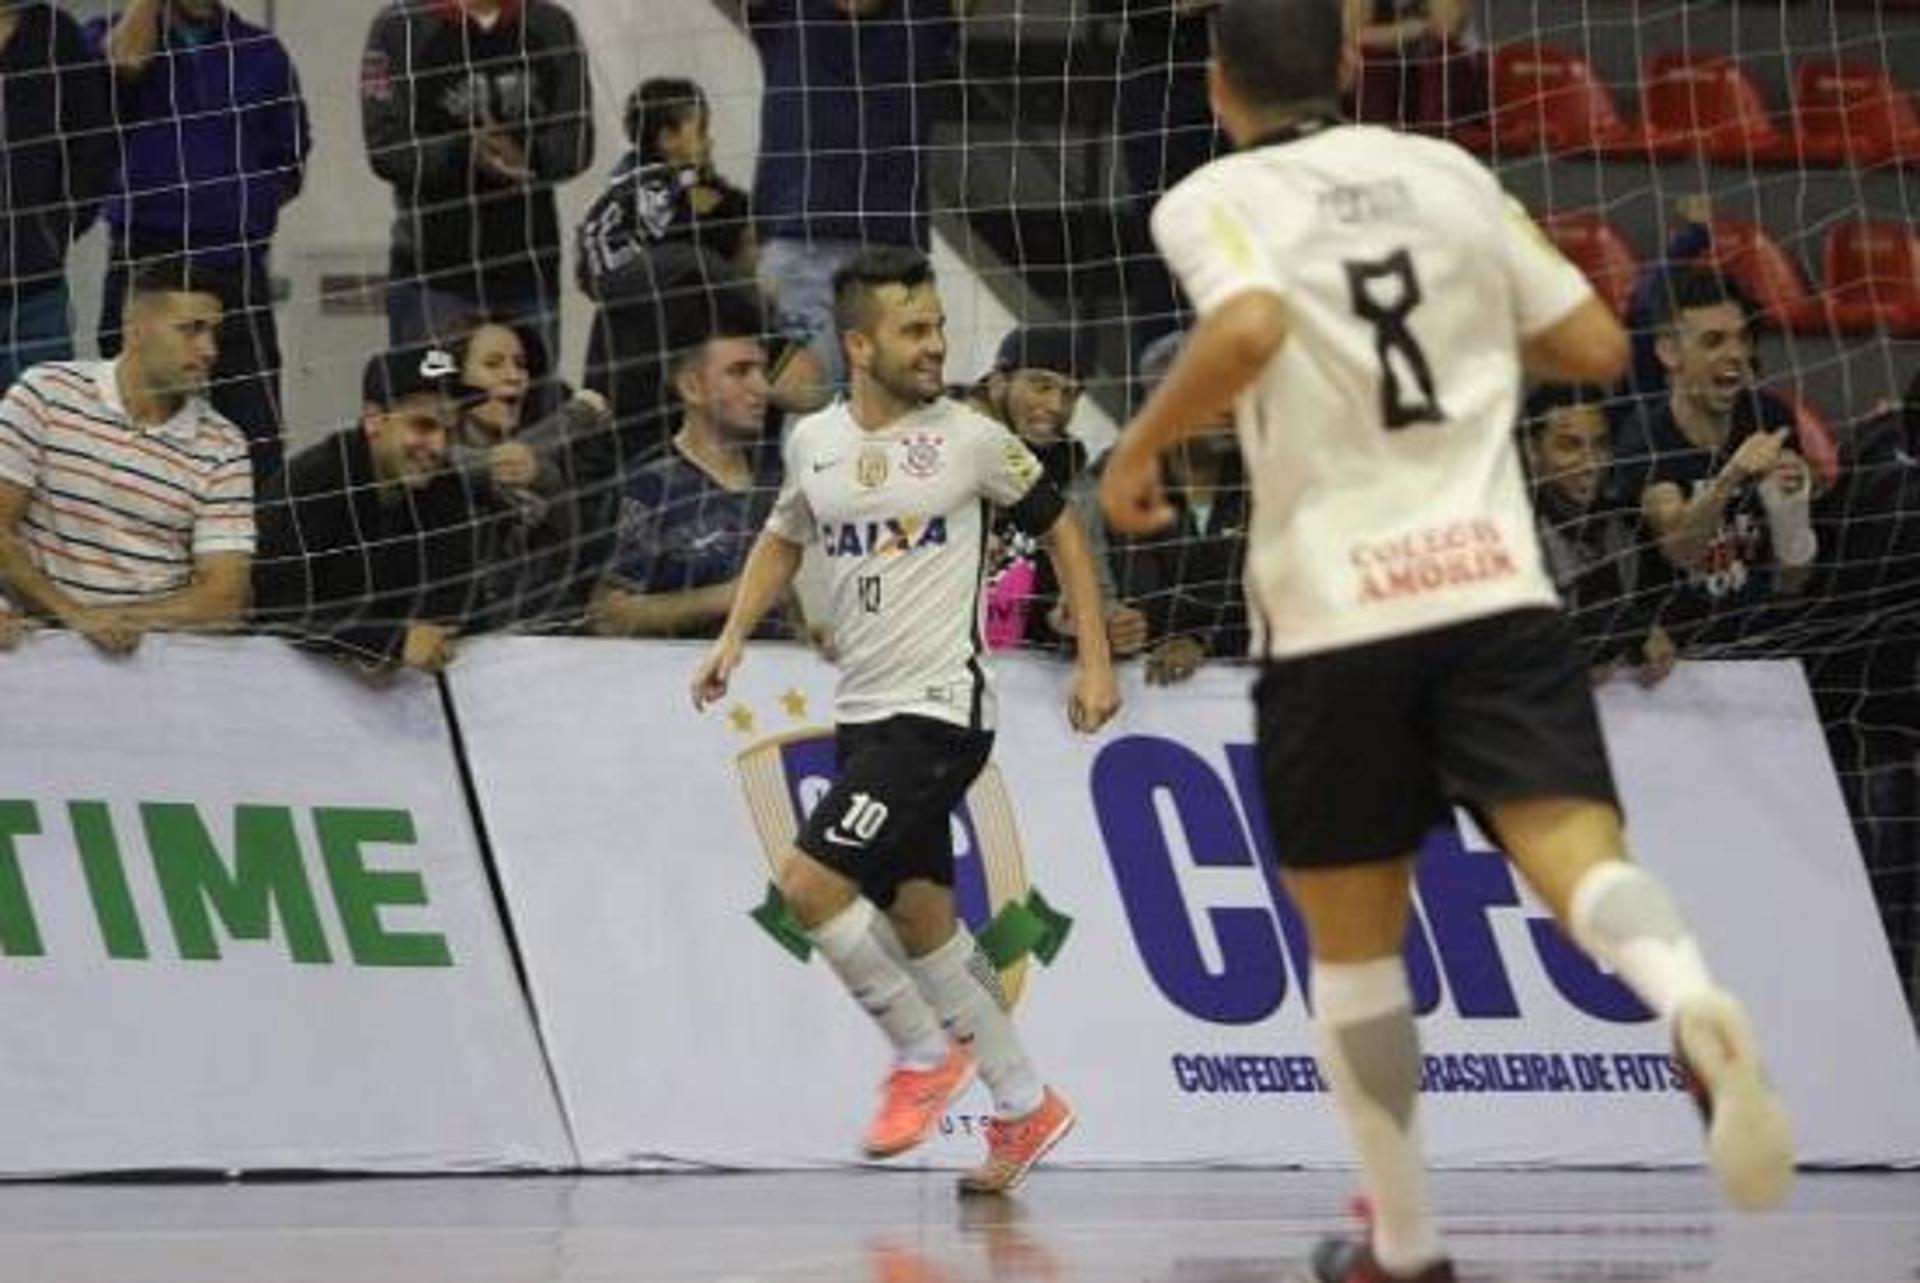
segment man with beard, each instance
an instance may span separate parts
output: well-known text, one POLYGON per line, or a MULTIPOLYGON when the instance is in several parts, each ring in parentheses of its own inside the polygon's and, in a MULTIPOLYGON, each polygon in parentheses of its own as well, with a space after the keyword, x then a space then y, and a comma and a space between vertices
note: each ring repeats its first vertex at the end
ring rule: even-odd
POLYGON ((1614 454, 1606 412, 1608 394, 1603 388, 1548 383, 1530 396, 1521 422, 1523 450, 1547 566, 1563 598, 1575 635, 1585 650, 1596 682, 1607 679, 1619 665, 1632 668, 1644 685, 1655 685, 1671 672, 1676 652, 1671 638, 1657 622, 1661 595, 1647 587, 1646 550, 1637 507, 1620 499, 1615 483, 1614 454))
POLYGON ((1804 458, 1793 447, 1792 412, 1756 388, 1750 307, 1732 282, 1707 271, 1691 271, 1674 276, 1658 319, 1657 355, 1669 374, 1668 393, 1622 433, 1622 462, 1642 469, 1636 492, 1649 535, 1658 545, 1654 585, 1666 599, 1663 614, 1682 645, 1729 642, 1753 632, 1761 608, 1800 592, 1809 582, 1819 545, 1809 517, 1814 477, 1804 458))
POLYGON ((460 405, 459 363, 450 351, 418 345, 371 358, 363 370, 363 409, 360 422, 302 451, 270 482, 261 500, 261 553, 253 571, 255 622, 320 650, 355 661, 370 676, 385 676, 398 667, 434 671, 452 659, 454 633, 471 606, 480 545, 479 513, 470 490, 449 467, 450 441, 460 405))
POLYGON ((224 282, 180 256, 142 264, 131 276, 121 354, 111 361, 46 363, 27 370, 0 402, 0 612, 12 610, 71 629, 111 656, 131 653, 147 630, 223 629, 236 622, 244 609, 249 561, 256 542, 247 438, 205 400, 208 379, 218 360, 224 282))
MULTIPOLYGON (((1007 430, 944 396, 945 319, 929 262, 917 251, 879 245, 855 256, 834 276, 835 316, 851 378, 851 397, 801 421, 790 438, 784 488, 746 563, 725 628, 691 679, 696 708, 721 700, 755 625, 787 594, 809 544, 825 555, 827 615, 841 673, 836 696, 838 779, 810 814, 776 878, 783 897, 835 973, 885 1033, 896 1055, 883 1106, 863 1142, 871 1158, 902 1153, 929 1135, 946 1105, 978 1071, 994 1097, 987 1161, 961 1178, 962 1192, 999 1193, 1012 1189, 1074 1123, 1073 1110, 1037 1073, 1013 1028, 995 967, 955 915, 951 813, 990 756, 996 701, 986 667, 980 608, 989 504, 1007 509, 1022 529, 1042 535, 1077 617, 1096 617, 1099 595, 1085 536, 1031 450, 1007 430)), ((1067 712, 1074 728, 1091 733, 1119 704, 1103 631, 1083 632, 1067 712)))
MULTIPOLYGON (((1117 599, 1106 553, 1104 522, 1098 511, 1095 473, 1090 469, 1087 447, 1069 431, 1084 388, 1087 359, 1071 324, 1036 324, 1013 329, 1002 340, 992 369, 965 394, 969 408, 996 420, 1021 438, 1040 461, 1050 482, 1063 493, 1088 535, 1100 587, 1109 646, 1117 658, 1139 653, 1147 641, 1147 618, 1141 611, 1117 599)), ((1056 577, 1034 538, 1024 536, 1003 516, 993 524, 994 578, 1024 565, 1019 581, 1031 583, 1017 607, 1024 621, 1019 634, 1024 645, 1056 649, 1073 635, 1075 624, 1065 611, 1056 577)))

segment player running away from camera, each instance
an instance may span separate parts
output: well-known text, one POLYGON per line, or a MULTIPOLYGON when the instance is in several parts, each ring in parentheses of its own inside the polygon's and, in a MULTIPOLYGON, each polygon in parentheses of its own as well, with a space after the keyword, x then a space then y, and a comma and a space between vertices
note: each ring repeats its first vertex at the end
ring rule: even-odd
MULTIPOLYGON (((862 1143, 871 1157, 895 1156, 924 1140, 977 1070, 994 1098, 986 1162, 961 1177, 962 1192, 1004 1193, 1071 1128, 1074 1111, 1030 1063, 1011 1021, 996 969, 955 915, 950 815, 986 762, 993 742, 995 694, 985 665, 982 608, 987 522, 995 505, 1043 540, 1076 619, 1099 618, 1099 594, 1086 537, 1030 449, 1002 426, 944 396, 945 320, 930 264, 917 250, 878 246, 858 254, 834 275, 835 318, 851 377, 849 397, 799 422, 789 440, 783 489, 745 564, 726 624, 691 681, 696 708, 722 698, 756 624, 790 589, 806 546, 817 543, 829 572, 827 618, 841 671, 836 696, 838 780, 810 814, 778 876, 779 890, 833 970, 888 1038, 896 1056, 880 1108, 862 1143)), ((1075 730, 1091 732, 1107 721, 1119 704, 1104 632, 1082 629, 1067 715, 1075 730)))
POLYGON ((1744 1209, 1777 1204, 1792 1179, 1792 1140, 1742 1008, 1710 978, 1699 949, 1663 885, 1626 859, 1622 819, 1585 672, 1539 555, 1513 431, 1524 373, 1562 382, 1613 382, 1626 366, 1628 340, 1578 272, 1553 251, 1482 165, 1448 143, 1334 120, 1342 42, 1340 0, 1224 0, 1216 11, 1208 83, 1217 117, 1240 150, 1197 171, 1162 200, 1152 220, 1156 242, 1202 318, 1181 356, 1117 445, 1104 473, 1103 507, 1121 533, 1144 534, 1171 520, 1156 461, 1231 402, 1255 497, 1246 579, 1254 609, 1259 757, 1273 849, 1312 939, 1311 999, 1320 1055, 1359 1161, 1373 1222, 1365 1241, 1329 1240, 1315 1253, 1311 1277, 1323 1283, 1450 1283, 1455 1277, 1430 1215, 1415 1114, 1420 1059, 1403 949, 1416 845, 1458 802, 1471 808, 1571 936, 1668 1023, 1708 1124, 1708 1153, 1728 1199, 1744 1209))

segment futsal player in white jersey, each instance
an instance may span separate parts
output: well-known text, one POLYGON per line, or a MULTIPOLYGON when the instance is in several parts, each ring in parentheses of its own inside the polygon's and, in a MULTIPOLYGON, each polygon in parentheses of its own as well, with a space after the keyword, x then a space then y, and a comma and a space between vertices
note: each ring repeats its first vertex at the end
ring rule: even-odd
MULTIPOLYGON (((835 276, 835 314, 851 378, 850 397, 798 423, 788 443, 784 488, 742 571, 727 623, 692 679, 696 707, 721 698, 758 620, 785 596, 809 544, 823 552, 830 585, 826 618, 841 671, 836 696, 838 780, 811 812, 777 878, 781 893, 833 970, 891 1040, 896 1061, 863 1147, 871 1157, 890 1157, 921 1142, 978 1069, 996 1106, 986 1163, 961 1177, 964 1192, 1010 1190, 1074 1123, 1072 1108, 1031 1066, 1012 1024, 995 968, 954 914, 950 815, 989 757, 995 716, 994 689, 985 665, 981 604, 991 506, 1044 540, 1075 620, 1101 619, 1097 580, 1085 536, 1030 450, 1003 426, 944 396, 945 321, 930 264, 917 251, 878 246, 856 256, 835 276)), ((1111 716, 1119 703, 1104 630, 1083 629, 1067 714, 1075 729, 1092 732, 1111 716)))
POLYGON ((1176 365, 1124 433, 1107 464, 1101 501, 1116 530, 1143 534, 1171 520, 1156 461, 1231 402, 1255 497, 1246 576, 1263 672, 1255 694, 1264 796, 1285 885, 1310 927, 1313 1007, 1321 1058, 1359 1158, 1373 1217, 1368 1241, 1323 1243, 1312 1264, 1320 1283, 1448 1283, 1455 1277, 1430 1218, 1415 1120, 1419 1051, 1402 951, 1416 844, 1457 802, 1472 808, 1577 943, 1617 973, 1671 1027, 1709 1122, 1709 1155, 1728 1197, 1743 1208, 1775 1204, 1791 1182, 1791 1129, 1762 1075, 1753 1036, 1740 1006, 1716 985, 1668 892, 1627 860, 1620 812, 1585 673, 1541 562, 1513 436, 1524 373, 1568 383, 1613 382, 1626 366, 1627 339, 1577 271, 1553 251, 1485 168, 1452 144, 1334 120, 1342 42, 1340 0, 1224 0, 1215 11, 1209 93, 1237 152, 1198 170, 1163 199, 1152 216, 1155 240, 1201 317, 1176 365))

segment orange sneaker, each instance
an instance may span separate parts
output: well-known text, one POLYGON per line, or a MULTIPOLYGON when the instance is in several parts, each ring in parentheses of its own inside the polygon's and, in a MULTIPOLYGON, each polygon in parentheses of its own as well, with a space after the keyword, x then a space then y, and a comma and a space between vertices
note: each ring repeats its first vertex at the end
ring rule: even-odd
POLYGON ((995 1194, 1009 1192, 1021 1182, 1032 1167, 1071 1130, 1076 1120, 1072 1106, 1049 1086, 1045 1091, 1041 1104, 1024 1116, 1013 1119, 996 1119, 988 1124, 989 1151, 985 1163, 959 1177, 959 1191, 964 1194, 995 1194))
POLYGON ((937 1124, 946 1106, 972 1082, 976 1069, 975 1060, 962 1048, 955 1044, 941 1064, 925 1071, 898 1065, 884 1083, 882 1104, 862 1139, 863 1152, 870 1158, 885 1159, 905 1152, 925 1141, 937 1124))

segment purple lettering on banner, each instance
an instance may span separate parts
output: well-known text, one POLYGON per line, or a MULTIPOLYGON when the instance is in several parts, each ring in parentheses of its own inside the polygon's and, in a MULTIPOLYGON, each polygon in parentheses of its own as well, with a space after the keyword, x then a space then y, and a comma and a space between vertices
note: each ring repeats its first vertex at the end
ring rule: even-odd
POLYGON ((1207 867, 1248 867, 1256 863, 1232 798, 1213 769, 1185 745, 1159 737, 1123 736, 1103 747, 1093 764, 1090 784, 1096 815, 1132 933, 1150 977, 1171 1003, 1199 1019, 1218 1024, 1246 1024, 1263 1020, 1279 1008, 1287 992, 1287 970, 1273 914, 1264 908, 1211 907, 1206 912, 1223 964, 1214 972, 1202 955, 1174 864, 1174 847, 1156 812, 1156 798, 1165 797, 1176 815, 1195 864, 1207 867))
MULTIPOLYGON (((1141 959, 1155 984, 1171 1003, 1198 1019, 1217 1024, 1248 1024, 1270 1016, 1286 1001, 1289 969, 1306 997, 1311 963, 1305 926, 1279 882, 1253 745, 1225 745, 1231 789, 1214 767, 1187 745, 1162 737, 1132 734, 1104 745, 1091 768, 1090 792, 1111 866, 1141 959), (1175 863, 1181 845, 1199 867, 1255 867, 1271 902, 1272 912, 1245 906, 1189 906, 1175 863), (1208 964, 1193 925, 1197 915, 1210 925, 1222 962, 1217 970, 1208 964), (1177 843, 1162 821, 1156 799, 1165 798, 1185 840, 1177 843)), ((1502 854, 1468 848, 1453 824, 1432 831, 1421 844, 1405 955, 1418 1014, 1430 1015, 1450 992, 1456 1014, 1468 1020, 1519 1020, 1523 1013, 1493 919, 1496 911, 1522 909, 1515 871, 1502 854)), ((1642 1023, 1652 1017, 1626 988, 1569 943, 1548 917, 1529 915, 1524 919, 1539 962, 1555 992, 1578 1011, 1612 1024, 1642 1023)))

